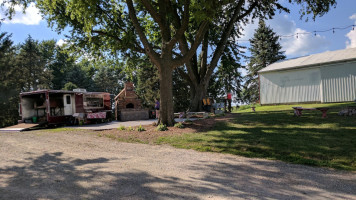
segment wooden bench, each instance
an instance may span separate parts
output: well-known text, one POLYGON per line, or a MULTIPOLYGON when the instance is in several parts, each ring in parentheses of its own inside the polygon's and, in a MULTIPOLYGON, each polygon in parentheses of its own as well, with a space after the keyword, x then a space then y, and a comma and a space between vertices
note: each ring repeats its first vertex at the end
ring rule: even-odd
POLYGON ((294 109, 294 113, 296 116, 300 116, 302 115, 302 111, 305 110, 317 110, 322 112, 322 118, 326 118, 327 116, 327 111, 330 109, 325 107, 313 108, 309 108, 295 107, 291 107, 294 109))

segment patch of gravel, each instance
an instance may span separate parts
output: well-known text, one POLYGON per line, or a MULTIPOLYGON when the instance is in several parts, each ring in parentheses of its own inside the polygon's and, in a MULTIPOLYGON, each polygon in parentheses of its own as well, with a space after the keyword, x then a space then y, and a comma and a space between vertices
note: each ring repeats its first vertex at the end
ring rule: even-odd
POLYGON ((33 131, 17 133, 0 133, 0 199, 271 199, 356 199, 356 173, 322 168, 317 168, 261 159, 254 159, 222 154, 197 152, 192 150, 176 149, 168 146, 125 143, 113 140, 83 131, 52 132, 46 131, 33 131))

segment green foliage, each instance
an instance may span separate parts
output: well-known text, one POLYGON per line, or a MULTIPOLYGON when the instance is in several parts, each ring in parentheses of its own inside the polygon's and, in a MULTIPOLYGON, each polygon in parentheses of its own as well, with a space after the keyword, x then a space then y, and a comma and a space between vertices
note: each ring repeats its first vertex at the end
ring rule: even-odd
POLYGON ((159 88, 160 89, 158 72, 155 66, 154 66, 143 59, 139 59, 141 60, 136 60, 137 64, 136 63, 137 69, 137 82, 136 91, 142 100, 143 105, 151 109, 154 109, 155 99, 158 99, 160 96, 159 88))
POLYGON ((30 91, 40 89, 49 89, 51 81, 52 75, 51 71, 47 65, 48 60, 47 57, 46 52, 42 52, 38 41, 34 40, 31 36, 28 36, 24 43, 20 45, 19 53, 16 58, 18 70, 20 70, 22 75, 19 76, 19 82, 21 86, 22 91, 30 91))
POLYGON ((134 131, 134 127, 133 129, 130 125, 127 129, 129 131, 134 131))
POLYGON ((216 124, 212 129, 206 132, 194 133, 175 136, 165 136, 160 138, 156 143, 163 144, 170 144, 176 147, 182 148, 193 149, 201 151, 209 151, 239 155, 247 157, 255 157, 276 160, 281 160, 286 162, 347 170, 356 170, 355 156, 356 148, 355 142, 356 138, 354 122, 350 117, 342 117, 337 114, 341 109, 352 104, 342 103, 344 104, 313 104, 295 105, 261 106, 255 113, 248 110, 241 111, 238 115, 232 115, 235 119, 216 124), (321 118, 321 112, 307 111, 303 111, 303 116, 299 117, 294 117, 292 106, 313 107, 329 107, 328 118, 321 118))
POLYGON ((17 76, 20 72, 15 69, 15 49, 13 43, 11 39, 11 35, 0 31, 0 111, 1 109, 0 116, 0 127, 8 126, 17 123, 18 115, 18 105, 20 88, 18 78, 17 76))
POLYGON ((188 87, 186 87, 187 84, 185 79, 180 75, 177 69, 173 71, 173 105, 174 112, 180 112, 188 110, 190 103, 190 91, 188 87))
POLYGON ((243 80, 243 78, 239 69, 243 68, 236 58, 228 54, 224 54, 221 59, 220 65, 219 66, 216 72, 212 75, 208 90, 209 97, 210 97, 214 98, 212 99, 225 98, 227 94, 229 91, 235 95, 239 101, 241 98, 241 87, 243 80))
POLYGON ((161 124, 158 125, 156 129, 158 131, 167 131, 168 129, 166 125, 161 123, 161 124))
POLYGON ((72 90, 77 88, 79 87, 71 82, 69 82, 65 84, 64 87, 65 88, 61 88, 64 90, 71 91, 74 91, 72 90))
POLYGON ((117 129, 120 130, 126 130, 126 127, 122 125, 117 129))
POLYGON ((124 70, 123 63, 113 60, 101 60, 95 62, 95 68, 98 69, 94 76, 93 77, 94 82, 97 91, 107 92, 111 94, 117 94, 122 90, 124 86, 123 83, 126 79, 126 75, 123 70, 124 70))
POLYGON ((137 131, 141 132, 147 130, 143 127, 142 126, 141 124, 138 128, 137 126, 137 131))
POLYGON ((253 37, 250 41, 251 47, 249 48, 251 55, 247 68, 248 72, 247 79, 245 83, 245 89, 243 92, 243 98, 245 102, 255 102, 259 100, 259 92, 258 71, 277 61, 281 60, 285 58, 284 52, 281 51, 281 46, 279 42, 279 38, 273 30, 268 26, 267 27, 263 20, 260 20, 258 28, 257 28, 253 37))
POLYGON ((180 129, 185 128, 183 123, 179 122, 178 124, 177 122, 174 126, 174 127, 178 128, 182 128, 180 129))

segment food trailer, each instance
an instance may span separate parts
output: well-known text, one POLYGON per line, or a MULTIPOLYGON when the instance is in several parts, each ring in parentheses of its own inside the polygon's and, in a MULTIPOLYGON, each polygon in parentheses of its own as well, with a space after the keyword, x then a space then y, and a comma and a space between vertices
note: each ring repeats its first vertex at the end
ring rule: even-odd
POLYGON ((65 124, 86 123, 110 120, 112 115, 111 101, 109 93, 101 92, 88 92, 84 89, 76 89, 72 91, 56 90, 42 90, 20 93, 20 100, 19 111, 21 118, 21 122, 28 123, 47 124, 51 125, 56 124, 65 124))

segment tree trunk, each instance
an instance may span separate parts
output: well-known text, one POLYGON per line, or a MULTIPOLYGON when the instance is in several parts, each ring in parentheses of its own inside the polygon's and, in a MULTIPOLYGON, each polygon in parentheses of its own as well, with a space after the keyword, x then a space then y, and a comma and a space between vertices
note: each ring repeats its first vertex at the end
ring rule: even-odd
POLYGON ((190 111, 195 112, 203 111, 202 110, 202 99, 206 97, 207 89, 207 84, 209 83, 200 83, 200 84, 192 86, 191 87, 191 98, 190 107, 190 111))
POLYGON ((159 122, 168 126, 173 126, 174 124, 173 100, 173 93, 172 91, 173 87, 173 83, 172 79, 173 69, 166 65, 164 65, 160 67, 159 80, 160 78, 160 113, 159 122))

